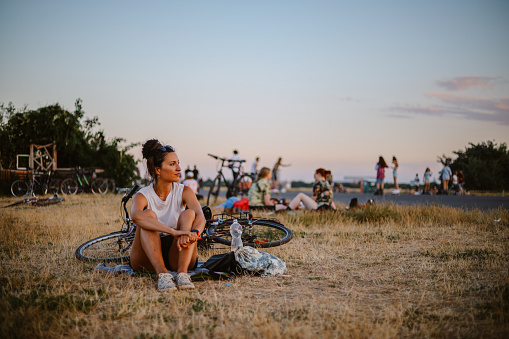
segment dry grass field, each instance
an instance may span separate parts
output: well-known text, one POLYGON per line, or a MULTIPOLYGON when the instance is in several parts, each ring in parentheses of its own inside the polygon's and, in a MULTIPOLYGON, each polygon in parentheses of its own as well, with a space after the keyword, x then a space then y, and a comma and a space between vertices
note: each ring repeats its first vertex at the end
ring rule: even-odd
MULTIPOLYGON (((294 232, 294 240, 280 247, 266 250, 286 261, 288 270, 286 277, 268 278, 245 276, 225 281, 200 281, 194 291, 156 292, 156 278, 147 274, 141 276, 109 275, 93 272, 95 264, 80 262, 73 257, 76 246, 89 239, 119 229, 119 196, 68 196, 62 204, 45 207, 22 206, 0 209, 0 338, 111 338, 406 338, 509 338, 509 214, 507 210, 481 211, 466 211, 435 206, 419 207, 375 206, 369 209, 334 213, 299 212, 295 215, 282 214, 277 217, 294 232)), ((12 202, 14 198, 0 198, 0 207, 12 202)), ((206 260, 211 253, 200 253, 200 260, 206 260)))

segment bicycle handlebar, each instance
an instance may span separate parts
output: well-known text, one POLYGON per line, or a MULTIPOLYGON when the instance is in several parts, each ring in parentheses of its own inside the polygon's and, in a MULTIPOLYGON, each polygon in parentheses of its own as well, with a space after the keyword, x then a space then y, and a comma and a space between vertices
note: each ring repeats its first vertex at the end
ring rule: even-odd
POLYGON ((215 158, 217 160, 222 160, 224 163, 224 161, 233 162, 237 162, 242 163, 247 161, 245 160, 233 160, 219 157, 215 155, 209 154, 207 154, 211 157, 215 158))
POLYGON ((128 218, 129 220, 129 214, 126 206, 127 202, 131 199, 134 194, 139 190, 140 186, 137 184, 136 184, 128 191, 130 192, 126 193, 122 199, 122 206, 127 220, 128 218))
POLYGON ((132 198, 132 197, 138 190, 140 188, 138 184, 135 184, 127 194, 122 198, 122 202, 126 202, 132 198))

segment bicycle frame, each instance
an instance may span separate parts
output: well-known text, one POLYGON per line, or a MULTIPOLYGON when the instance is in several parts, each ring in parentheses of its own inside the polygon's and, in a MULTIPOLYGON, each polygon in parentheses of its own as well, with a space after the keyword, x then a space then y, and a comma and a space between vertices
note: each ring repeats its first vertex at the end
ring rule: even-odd
POLYGON ((85 170, 79 166, 75 168, 75 173, 76 179, 80 187, 90 189, 91 187, 91 185, 85 174, 85 170))
POLYGON ((34 170, 28 169, 32 173, 31 174, 28 178, 28 183, 30 191, 32 196, 35 196, 36 187, 42 194, 46 194, 50 186, 51 176, 52 176, 52 172, 50 169, 47 173, 46 171, 47 177, 47 178, 44 183, 36 179, 39 178, 43 176, 45 174, 36 174, 34 170))
POLYGON ((233 165, 236 161, 242 164, 246 160, 232 160, 224 158, 221 158, 217 156, 211 154, 207 154, 211 157, 221 161, 221 165, 217 173, 218 173, 216 177, 221 177, 225 184, 228 190, 228 191, 232 191, 238 178, 240 177, 242 173, 241 171, 237 172, 233 170, 233 165), (232 171, 233 179, 230 183, 226 178, 223 172, 223 168, 228 168, 232 171), (225 165, 225 162, 228 162, 228 165, 225 165))
MULTIPOLYGON (((209 191, 207 199, 207 205, 210 205, 211 200, 210 199, 212 195, 214 202, 216 201, 220 191, 222 180, 227 189, 226 198, 239 194, 239 184, 248 174, 243 173, 240 166, 238 173, 233 167, 236 162, 242 164, 246 160, 233 160, 222 158, 211 154, 207 154, 211 157, 221 162, 216 176, 209 191), (231 182, 227 180, 223 171, 226 166, 232 170, 233 178, 231 182)), ((243 193, 247 193, 243 189, 243 193)))

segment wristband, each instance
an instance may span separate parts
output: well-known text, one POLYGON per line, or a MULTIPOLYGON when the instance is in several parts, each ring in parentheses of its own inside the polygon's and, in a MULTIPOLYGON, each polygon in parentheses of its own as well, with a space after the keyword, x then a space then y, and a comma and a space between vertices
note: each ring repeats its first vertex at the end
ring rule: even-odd
POLYGON ((194 232, 198 234, 196 235, 199 235, 199 231, 195 229, 192 229, 191 232, 194 232))

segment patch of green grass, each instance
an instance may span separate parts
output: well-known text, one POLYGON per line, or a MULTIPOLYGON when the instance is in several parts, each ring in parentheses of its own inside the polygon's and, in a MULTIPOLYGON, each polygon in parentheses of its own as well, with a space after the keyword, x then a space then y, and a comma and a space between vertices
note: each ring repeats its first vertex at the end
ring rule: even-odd
POLYGON ((465 251, 457 252, 453 255, 453 259, 473 259, 484 260, 490 255, 494 253, 493 251, 489 251, 484 249, 471 249, 465 251))
POLYGON ((315 277, 310 277, 307 279, 312 280, 322 280, 325 278, 321 277, 317 277, 319 276, 315 277))
POLYGON ((198 298, 189 298, 185 297, 186 303, 192 304, 191 305, 191 310, 195 312, 201 312, 201 311, 209 309, 211 305, 209 303, 198 298))

